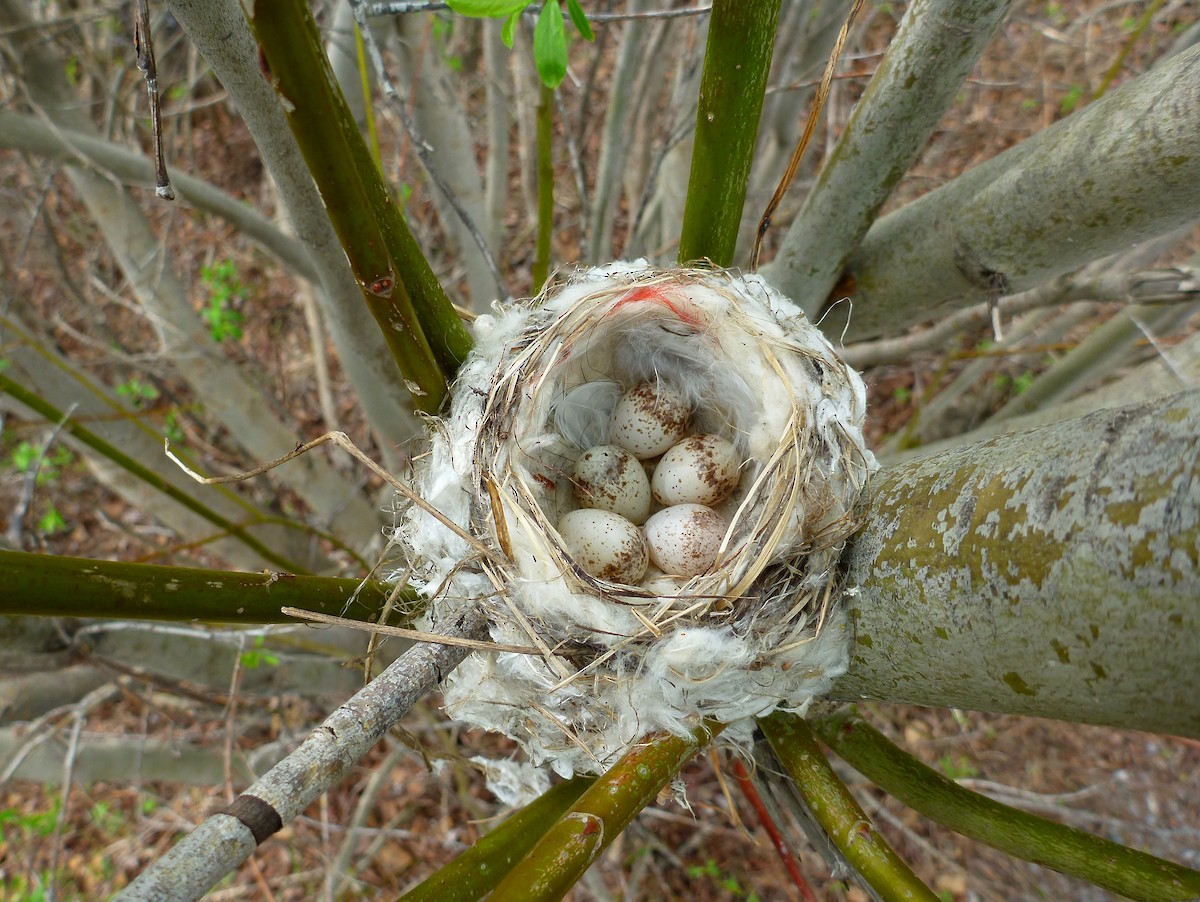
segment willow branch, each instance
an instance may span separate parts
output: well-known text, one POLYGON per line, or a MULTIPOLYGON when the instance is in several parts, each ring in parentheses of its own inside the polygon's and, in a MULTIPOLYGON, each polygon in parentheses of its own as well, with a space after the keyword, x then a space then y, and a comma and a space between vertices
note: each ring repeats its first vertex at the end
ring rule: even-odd
POLYGON ((696 120, 695 141, 678 256, 680 264, 706 258, 723 267, 733 263, 766 85, 772 59, 780 0, 718 0, 713 6, 696 120))
POLYGON ((364 180, 379 174, 373 164, 366 170, 356 164, 355 145, 362 159, 371 158, 330 70, 321 45, 319 33, 307 7, 290 0, 264 0, 256 4, 251 21, 272 81, 283 101, 287 119, 316 182, 366 304, 385 339, 419 410, 436 414, 446 394, 446 375, 424 332, 403 281, 398 281, 390 250, 364 180))
POLYGON ((17 615, 236 623, 272 623, 295 622, 293 617, 282 614, 281 607, 291 606, 318 613, 331 613, 359 621, 370 621, 378 615, 392 587, 378 581, 298 575, 270 570, 252 573, 130 563, 18 552, 0 551, 0 571, 4 574, 5 592, 0 594, 0 615, 17 615))
POLYGON ((777 713, 758 721, 774 751, 792 779, 797 790, 828 837, 862 879, 886 902, 909 900, 937 902, 938 897, 922 883, 880 834, 837 775, 820 749, 807 723, 795 715, 777 713))
MULTIPOLYGON (((470 653, 463 647, 429 644, 410 649, 318 726, 296 750, 254 783, 225 810, 210 817, 141 874, 116 898, 125 902, 197 899, 246 860, 256 848, 302 813, 307 806, 354 768, 361 757, 424 695, 430 691, 470 653)), ((445 634, 467 638, 482 638, 486 633, 485 619, 478 609, 468 611, 442 629, 445 634)))
POLYGON ((839 755, 880 788, 923 815, 959 833, 1018 857, 1091 882, 1128 898, 1152 902, 1200 898, 1200 871, 1192 870, 1084 832, 1008 806, 964 788, 901 750, 867 722, 847 711, 814 720, 813 729, 839 755))
POLYGON ((592 785, 569 811, 550 828, 529 853, 496 888, 490 899, 494 902, 537 902, 560 899, 633 819, 701 748, 723 729, 723 725, 712 725, 687 738, 660 734, 643 739, 592 785))
POLYGON ((524 858, 538 841, 594 781, 586 777, 576 777, 558 784, 521 810, 511 816, 462 854, 401 897, 401 902, 472 902, 485 896, 524 858))

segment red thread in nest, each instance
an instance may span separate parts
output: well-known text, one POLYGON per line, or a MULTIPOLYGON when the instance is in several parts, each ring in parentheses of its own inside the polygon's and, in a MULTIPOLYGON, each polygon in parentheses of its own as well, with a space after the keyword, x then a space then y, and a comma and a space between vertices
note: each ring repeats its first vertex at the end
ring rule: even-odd
POLYGON ((666 307, 680 320, 698 331, 704 329, 705 321, 699 316, 687 308, 691 307, 672 297, 661 286, 643 286, 633 289, 613 305, 612 310, 616 310, 624 305, 643 302, 655 303, 666 307))

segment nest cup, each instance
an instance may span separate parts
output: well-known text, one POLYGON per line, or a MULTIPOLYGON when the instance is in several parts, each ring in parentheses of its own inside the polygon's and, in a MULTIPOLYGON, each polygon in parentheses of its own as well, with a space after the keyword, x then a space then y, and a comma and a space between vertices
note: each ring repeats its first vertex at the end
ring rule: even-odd
POLYGON ((802 712, 848 665, 849 645, 836 560, 855 526, 854 507, 876 462, 862 441, 865 395, 862 382, 798 308, 759 278, 714 270, 651 268, 642 263, 618 263, 583 271, 529 303, 500 307, 475 321, 476 349, 459 374, 449 415, 433 423, 430 451, 415 464, 415 486, 423 498, 461 528, 454 531, 415 505, 404 510, 397 531, 414 585, 430 598, 429 627, 466 604, 486 607, 493 641, 529 650, 475 652, 445 681, 444 698, 450 716, 515 738, 535 765, 550 764, 559 775, 601 771, 645 735, 662 730, 686 736, 710 718, 729 724, 724 740, 748 743, 755 718, 778 708, 802 712), (571 474, 584 451, 611 439, 613 411, 622 395, 639 383, 666 384, 683 394, 691 411, 691 433, 718 434, 734 445, 741 465, 736 490, 715 507, 727 525, 713 566, 687 578, 655 573, 632 585, 594 577, 574 559, 556 526, 581 500, 571 474))

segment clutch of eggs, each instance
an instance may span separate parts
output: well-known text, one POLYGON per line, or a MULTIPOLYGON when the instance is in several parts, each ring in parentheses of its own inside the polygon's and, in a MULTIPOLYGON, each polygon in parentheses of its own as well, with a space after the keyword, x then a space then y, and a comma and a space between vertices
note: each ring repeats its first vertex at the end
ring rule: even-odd
POLYGON ((715 565, 729 524, 715 508, 737 489, 743 465, 732 442, 716 433, 691 434, 692 412, 681 392, 666 381, 638 383, 623 393, 613 409, 609 443, 587 448, 577 460, 571 479, 578 508, 560 517, 557 530, 576 564, 596 578, 626 584, 640 584, 652 563, 657 570, 643 585, 660 588, 662 574, 685 579, 705 573, 715 565))

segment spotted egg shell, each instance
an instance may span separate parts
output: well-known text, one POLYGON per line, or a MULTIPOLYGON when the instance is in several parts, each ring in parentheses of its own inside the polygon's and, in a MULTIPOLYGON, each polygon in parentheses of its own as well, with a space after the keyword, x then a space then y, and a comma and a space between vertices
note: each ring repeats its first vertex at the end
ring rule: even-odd
POLYGON ((666 508, 650 516, 643 528, 646 543, 652 563, 668 574, 689 577, 704 573, 714 564, 727 527, 724 518, 711 508, 698 504, 681 504, 666 508))
POLYGON ((729 441, 715 434, 700 434, 687 437, 673 446, 663 455, 653 473, 652 488, 654 498, 663 505, 691 504, 714 505, 728 497, 737 486, 740 476, 740 460, 735 447, 729 441))
POLYGON ((649 514, 651 498, 650 482, 643 467, 629 451, 614 445, 601 445, 589 449, 580 457, 575 467, 573 482, 577 501, 581 507, 610 511, 618 514, 637 524, 643 523, 649 514))
POLYGON ((557 528, 565 546, 577 563, 592 576, 612 582, 634 584, 641 580, 648 566, 648 556, 645 542, 639 528, 626 518, 609 511, 581 508, 567 513, 559 520, 557 528))
POLYGON ((615 407, 612 422, 612 442, 629 451, 640 460, 655 457, 668 449, 687 433, 691 410, 683 394, 667 382, 639 383, 623 395, 615 407))

